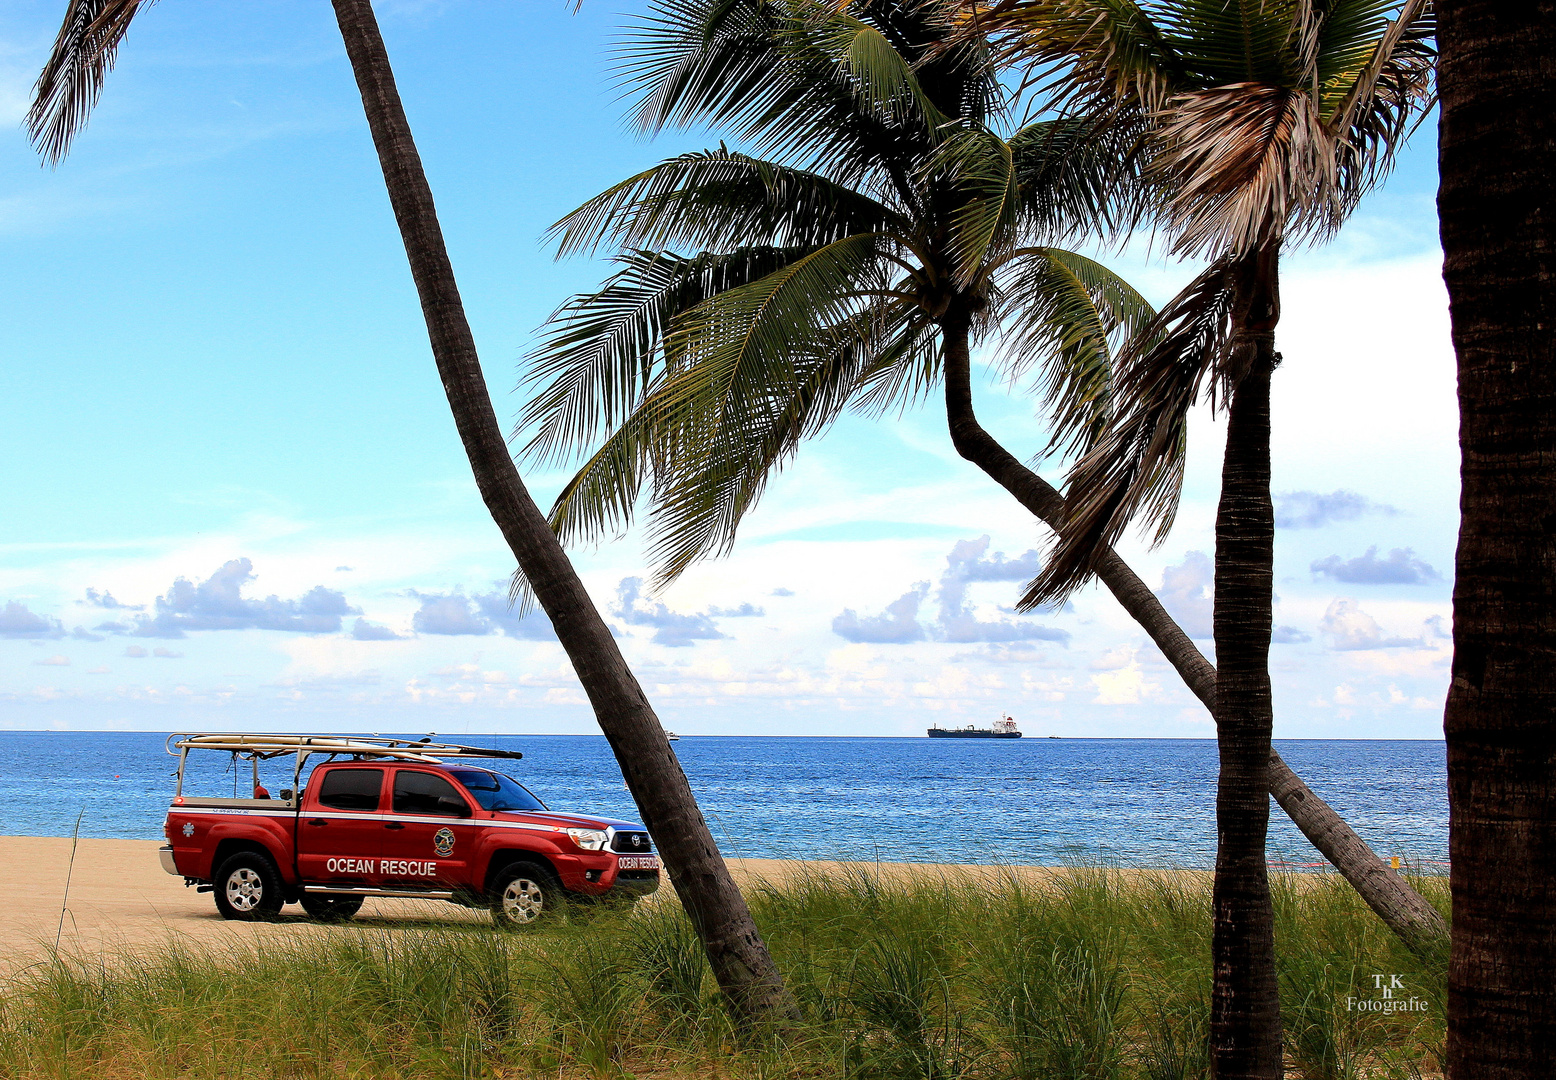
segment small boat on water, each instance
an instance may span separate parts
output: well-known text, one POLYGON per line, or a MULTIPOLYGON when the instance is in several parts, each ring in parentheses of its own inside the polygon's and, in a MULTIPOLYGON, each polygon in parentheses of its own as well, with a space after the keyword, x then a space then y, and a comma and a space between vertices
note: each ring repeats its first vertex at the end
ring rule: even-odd
POLYGON ((665 733, 668 741, 672 742, 679 741, 680 737, 676 733, 666 730, 665 733))
POLYGON ((996 739, 1019 739, 1023 734, 1017 729, 1016 722, 1006 714, 996 722, 988 729, 977 728, 974 724, 964 728, 947 729, 936 726, 928 729, 927 734, 929 738, 996 739))

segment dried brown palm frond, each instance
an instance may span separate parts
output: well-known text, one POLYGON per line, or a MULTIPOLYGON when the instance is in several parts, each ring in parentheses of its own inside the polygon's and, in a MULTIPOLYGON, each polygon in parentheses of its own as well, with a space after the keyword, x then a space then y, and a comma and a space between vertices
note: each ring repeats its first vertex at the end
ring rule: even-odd
POLYGON ((106 75, 114 65, 117 49, 135 15, 155 0, 71 0, 49 59, 35 86, 34 102, 25 121, 34 144, 52 164, 64 158, 75 135, 83 128, 99 97, 106 75))
POLYGON ((1247 251, 1289 233, 1333 233, 1343 221, 1345 207, 1337 195, 1337 139, 1317 112, 1312 96, 1260 83, 1239 83, 1175 96, 1162 111, 1147 176, 1169 194, 1164 201, 1164 219, 1179 252, 1247 251))

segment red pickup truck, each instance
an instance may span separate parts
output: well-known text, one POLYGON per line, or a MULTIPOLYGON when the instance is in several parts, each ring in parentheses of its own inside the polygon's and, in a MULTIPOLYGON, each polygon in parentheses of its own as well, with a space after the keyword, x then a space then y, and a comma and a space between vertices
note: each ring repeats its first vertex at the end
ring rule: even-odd
POLYGON ((470 759, 518 758, 518 752, 377 738, 288 735, 174 735, 167 749, 179 758, 178 787, 166 818, 163 869, 212 894, 223 918, 254 921, 274 917, 287 902, 298 902, 311 917, 331 922, 351 918, 368 896, 442 899, 467 907, 488 907, 499 927, 528 924, 568 902, 617 896, 635 897, 658 888, 661 867, 642 825, 595 816, 553 812, 513 778, 470 759), (185 773, 191 752, 231 753, 235 787, 241 761, 253 764, 252 797, 200 797, 184 794, 185 773), (281 788, 274 799, 260 781, 260 762, 295 755, 292 788, 281 788), (306 763, 320 754, 325 757, 299 785, 306 763))

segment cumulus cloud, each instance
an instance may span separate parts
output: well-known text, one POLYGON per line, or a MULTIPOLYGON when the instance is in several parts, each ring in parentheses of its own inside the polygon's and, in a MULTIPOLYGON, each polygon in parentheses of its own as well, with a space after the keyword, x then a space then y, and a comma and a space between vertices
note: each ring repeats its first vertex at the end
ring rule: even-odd
POLYGON ((1312 641, 1311 635, 1294 627, 1286 625, 1274 627, 1271 638, 1272 644, 1297 644, 1312 641))
POLYGON ((505 587, 472 598, 482 616, 508 636, 519 639, 543 641, 555 641, 556 636, 548 617, 537 607, 521 614, 519 605, 511 601, 505 587))
POLYGON ((851 642, 904 643, 922 640, 933 640, 957 643, 993 643, 1041 640, 1067 642, 1070 633, 1018 618, 979 619, 975 607, 968 599, 968 585, 973 582, 1024 581, 1034 577, 1040 568, 1039 554, 1033 549, 1012 560, 999 551, 989 556, 990 537, 986 535, 974 540, 956 542, 947 557, 947 566, 939 582, 936 619, 926 624, 919 621, 919 607, 928 595, 929 583, 921 582, 887 606, 882 615, 862 616, 848 608, 833 620, 833 631, 851 642))
POLYGON ((1361 609, 1354 599, 1338 598, 1330 604, 1320 624, 1320 630, 1331 638, 1333 649, 1340 651, 1359 651, 1392 648, 1421 648, 1424 643, 1420 638, 1411 639, 1385 636, 1380 626, 1373 617, 1361 609))
POLYGON ((159 658, 165 658, 172 659, 181 658, 185 655, 181 652, 174 651, 160 646, 153 649, 152 656, 159 658))
POLYGON ((748 602, 744 602, 733 608, 721 608, 713 605, 708 608, 707 615, 714 617, 765 617, 765 608, 757 607, 748 602))
POLYGON ((1214 567, 1212 559, 1201 551, 1188 551, 1182 563, 1166 567, 1163 572, 1162 585, 1157 594, 1163 605, 1191 639, 1208 639, 1213 637, 1213 601, 1214 567))
POLYGON ((355 621, 351 637, 359 641, 373 641, 398 640, 402 637, 386 626, 372 622, 364 618, 359 618, 355 621))
POLYGON ((124 610, 137 611, 144 610, 144 605, 131 605, 122 603, 106 590, 100 593, 93 588, 86 588, 85 593, 85 603, 89 606, 97 607, 108 610, 124 610))
POLYGON ((471 606, 470 599, 462 593, 444 594, 415 594, 422 604, 411 620, 413 628, 418 633, 438 635, 469 635, 480 636, 490 634, 493 628, 490 622, 471 606))
POLYGON ((777 597, 791 597, 795 595, 793 590, 783 587, 773 589, 770 595, 777 597))
POLYGON ((0 637, 33 639, 62 637, 65 629, 58 619, 33 613, 24 602, 8 601, 0 615, 0 637))
MULTIPOLYGON (((487 593, 468 596, 459 591, 443 594, 412 592, 422 603, 413 617, 413 629, 419 633, 439 635, 463 635, 482 636, 500 631, 510 637, 532 640, 555 640, 555 635, 546 616, 537 609, 521 615, 516 604, 511 604, 506 591, 495 589, 487 593)), ((385 640, 375 637, 361 640, 385 640)))
POLYGON ((124 651, 123 656, 130 658, 144 658, 149 655, 146 649, 137 645, 129 645, 124 651))
POLYGON ((918 620, 918 611, 929 590, 929 582, 919 582, 909 591, 887 606, 883 614, 874 616, 860 616, 852 609, 846 609, 832 621, 832 631, 850 642, 860 643, 900 644, 923 640, 928 636, 918 620))
POLYGON ((1397 516, 1400 511, 1390 506, 1372 502, 1360 494, 1343 489, 1326 494, 1310 491, 1289 491, 1275 495, 1275 525, 1279 528, 1319 528, 1333 523, 1355 520, 1365 515, 1397 516))
POLYGON ((655 632, 651 640, 657 644, 673 647, 689 647, 699 640, 718 639, 724 637, 712 620, 716 611, 690 614, 671 611, 663 602, 649 602, 641 596, 642 578, 628 577, 618 583, 617 600, 611 612, 628 624, 653 627, 655 632))
POLYGON ((1441 581, 1441 576, 1433 567, 1416 557, 1412 549, 1398 548, 1391 550, 1387 558, 1378 559, 1376 546, 1372 546, 1361 556, 1346 560, 1335 554, 1312 562, 1310 568, 1314 575, 1327 576, 1337 581, 1354 584, 1418 584, 1430 581, 1441 581))
POLYGON ((247 557, 228 561, 203 582, 195 583, 184 577, 177 578, 165 595, 157 597, 153 614, 137 616, 132 620, 101 624, 97 629, 151 638, 178 639, 193 631, 262 629, 306 633, 323 633, 340 631, 344 614, 360 614, 360 610, 349 606, 340 592, 317 585, 295 601, 272 595, 262 600, 244 597, 241 590, 254 578, 252 563, 247 557))
POLYGON ((972 582, 999 581, 1026 581, 1036 576, 1040 568, 1040 559, 1036 550, 1030 550, 1018 558, 1009 560, 1002 552, 986 555, 991 539, 986 535, 976 540, 956 542, 947 558, 947 568, 941 579, 938 597, 939 609, 935 638, 951 642, 1003 642, 1023 640, 1067 641, 1070 635, 1065 631, 1047 627, 1024 620, 1009 619, 979 620, 967 600, 967 585, 972 582))
POLYGON ((71 662, 69 658, 63 655, 56 655, 34 661, 34 664, 41 666, 70 666, 71 662))
POLYGON ((70 633, 70 637, 78 640, 95 641, 99 641, 103 640, 103 636, 87 631, 84 627, 77 625, 70 633))

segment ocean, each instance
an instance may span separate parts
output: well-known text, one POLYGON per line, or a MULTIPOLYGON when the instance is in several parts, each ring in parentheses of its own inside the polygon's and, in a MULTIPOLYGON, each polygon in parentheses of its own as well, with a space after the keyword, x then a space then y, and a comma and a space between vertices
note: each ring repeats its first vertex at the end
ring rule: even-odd
MULTIPOLYGON (((1214 862, 1216 746, 1209 740, 931 740, 926 738, 714 737, 685 737, 674 745, 714 834, 728 856, 957 863, 1096 864, 1149 867, 1208 867, 1214 862)), ((0 735, 0 834, 69 836, 79 817, 81 836, 159 840, 177 761, 163 752, 165 734, 2 731, 0 735)), ((1445 750, 1442 742, 1277 740, 1279 752, 1382 856, 1398 855, 1426 869, 1446 867, 1447 853, 1445 750)), ((551 807, 632 819, 638 817, 604 738, 596 736, 463 735, 450 740, 523 751, 525 758, 502 766, 551 807)), ((1302 867, 1320 857, 1272 802, 1270 858, 1302 867)), ((213 753, 206 774, 191 781, 189 795, 230 790, 234 778, 213 753)), ((271 763, 262 775, 272 792, 290 784, 290 768, 271 763)))

